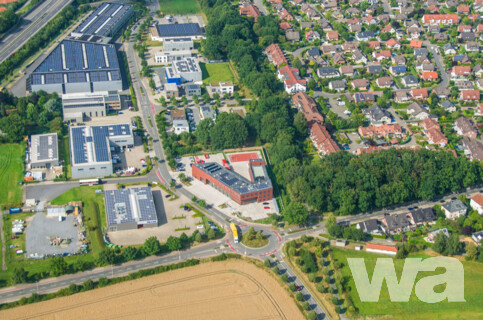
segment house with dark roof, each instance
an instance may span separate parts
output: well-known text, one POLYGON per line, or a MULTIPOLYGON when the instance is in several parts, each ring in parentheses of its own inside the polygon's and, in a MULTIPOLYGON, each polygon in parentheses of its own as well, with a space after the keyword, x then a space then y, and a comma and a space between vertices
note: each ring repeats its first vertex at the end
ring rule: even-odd
POLYGON ((412 225, 421 225, 430 223, 436 220, 436 216, 434 213, 432 208, 423 208, 419 209, 415 209, 410 211, 408 215, 409 218, 412 225))
POLYGON ((418 78, 416 76, 412 75, 407 75, 402 78, 402 82, 405 86, 409 87, 413 87, 418 86, 419 82, 418 78))
POLYGON ((376 219, 371 219, 369 220, 363 221, 357 224, 356 228, 361 230, 365 233, 367 234, 378 235, 382 235, 382 232, 379 226, 379 221, 376 219))
POLYGON ((363 31, 365 32, 361 32, 356 35, 356 39, 359 41, 369 41, 369 39, 373 38, 377 37, 376 36, 375 32, 371 31, 363 31))
POLYGON ((445 203, 441 207, 446 216, 446 218, 454 220, 461 216, 466 215, 467 211, 467 207, 465 205, 461 200, 458 199, 453 201, 445 203))
POLYGON ((387 123, 391 123, 392 119, 391 120, 391 115, 387 110, 383 109, 379 106, 375 104, 370 107, 366 109, 363 109, 363 113, 370 122, 370 123, 375 125, 380 124, 387 123))
POLYGON ((339 91, 337 92, 344 91, 346 87, 346 85, 345 80, 337 80, 329 82, 329 89, 332 90, 339 91))
POLYGON ((319 67, 317 70, 317 75, 321 78, 328 78, 339 77, 340 75, 336 68, 332 67, 319 67))
POLYGON ((445 111, 451 112, 455 112, 456 111, 456 107, 452 102, 448 100, 445 100, 439 103, 439 105, 445 109, 445 111))
POLYGON ((414 102, 408 106, 407 109, 407 115, 408 113, 411 117, 411 119, 419 120, 420 121, 426 119, 429 115, 429 113, 422 107, 416 102, 414 102))
POLYGON ((404 74, 408 71, 407 70, 406 66, 392 66, 390 69, 390 73, 394 75, 395 76, 399 76, 404 74))
POLYGON ((478 130, 470 120, 463 116, 462 116, 455 121, 454 128, 457 134, 463 136, 465 136, 471 138, 476 138, 478 133, 478 130))
POLYGON ((383 67, 382 66, 378 64, 373 64, 375 65, 368 65, 367 68, 367 72, 370 74, 379 74, 383 69, 383 67))
POLYGON ((408 231, 410 230, 410 226, 411 224, 406 214, 402 213, 400 214, 396 214, 384 217, 381 221, 382 222, 381 227, 385 233, 392 235, 402 233, 400 232, 408 231))

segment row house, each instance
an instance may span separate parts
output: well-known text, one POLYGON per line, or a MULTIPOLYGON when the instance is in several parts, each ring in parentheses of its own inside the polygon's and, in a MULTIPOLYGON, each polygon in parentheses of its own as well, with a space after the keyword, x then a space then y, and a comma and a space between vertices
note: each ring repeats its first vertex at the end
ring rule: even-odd
POLYGON ((430 24, 440 24, 447 25, 458 24, 459 22, 459 16, 456 14, 425 14, 422 19, 423 24, 427 25, 430 24))
POLYGON ((471 138, 476 138, 478 134, 478 130, 470 120, 462 116, 455 121, 454 128, 457 133, 461 136, 465 136, 471 138))
POLYGON ((314 145, 317 149, 319 153, 325 155, 339 151, 340 149, 335 141, 334 141, 325 127, 319 123, 316 123, 311 126, 310 131, 310 137, 314 145))
POLYGON ((306 80, 300 78, 298 69, 290 67, 291 66, 286 66, 279 69, 277 73, 278 74, 278 78, 284 82, 284 88, 286 92, 290 94, 298 92, 306 92, 306 80))
POLYGON ((313 98, 304 92, 298 92, 292 96, 292 101, 294 105, 298 108, 299 112, 303 113, 307 122, 308 127, 312 126, 313 124, 317 123, 324 124, 324 119, 322 115, 318 110, 317 105, 313 98))
POLYGON ((403 133, 402 128, 399 124, 383 124, 379 126, 371 125, 367 126, 369 127, 365 127, 359 126, 358 131, 359 135, 363 138, 386 138, 401 137, 403 133))
POLYGON ((284 65, 288 65, 288 61, 282 51, 278 44, 275 43, 270 45, 265 49, 265 52, 269 59, 275 66, 279 67, 284 64, 284 65))

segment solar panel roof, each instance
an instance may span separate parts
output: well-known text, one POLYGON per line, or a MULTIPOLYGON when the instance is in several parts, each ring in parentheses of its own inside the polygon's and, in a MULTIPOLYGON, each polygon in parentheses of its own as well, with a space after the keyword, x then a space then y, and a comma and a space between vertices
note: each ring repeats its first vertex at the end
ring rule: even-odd
POLYGON ((90 14, 88 18, 75 29, 73 33, 100 36, 109 36, 116 32, 115 28, 118 27, 118 23, 123 19, 125 15, 132 13, 132 7, 131 5, 116 3, 102 3, 94 12, 90 14))
POLYGON ((32 135, 31 139, 30 158, 32 162, 36 162, 48 160, 58 160, 58 144, 57 133, 50 133, 48 134, 36 135, 32 135))
POLYGON ((157 24, 157 30, 160 37, 171 37, 176 36, 180 37, 185 36, 198 36, 202 34, 202 31, 200 27, 197 23, 186 23, 182 24, 157 24))
POLYGON ((104 192, 105 198, 106 213, 108 225, 113 225, 131 222, 144 223, 157 223, 157 217, 154 203, 150 187, 140 187, 138 188, 130 188, 115 190, 108 190, 104 192))

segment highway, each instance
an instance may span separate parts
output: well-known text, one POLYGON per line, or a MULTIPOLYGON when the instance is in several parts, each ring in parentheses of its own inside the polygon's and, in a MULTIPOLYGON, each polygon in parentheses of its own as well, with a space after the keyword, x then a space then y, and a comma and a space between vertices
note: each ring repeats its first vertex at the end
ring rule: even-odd
POLYGON ((56 15, 65 7, 73 1, 71 0, 45 0, 45 1, 23 18, 23 20, 20 25, 9 31, 5 37, 0 42, 0 64, 24 44, 56 15))

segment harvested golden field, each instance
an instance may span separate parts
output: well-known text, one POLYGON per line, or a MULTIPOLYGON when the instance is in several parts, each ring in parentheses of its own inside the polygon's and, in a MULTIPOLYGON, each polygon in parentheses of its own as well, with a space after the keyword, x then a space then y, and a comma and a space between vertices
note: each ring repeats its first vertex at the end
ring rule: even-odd
POLYGON ((0 312, 0 319, 166 319, 303 319, 302 314, 286 290, 282 288, 276 280, 266 272, 249 263, 240 260, 224 262, 208 263, 169 272, 65 297, 7 310, 0 312))

